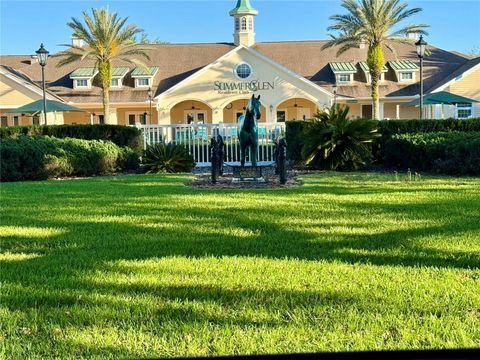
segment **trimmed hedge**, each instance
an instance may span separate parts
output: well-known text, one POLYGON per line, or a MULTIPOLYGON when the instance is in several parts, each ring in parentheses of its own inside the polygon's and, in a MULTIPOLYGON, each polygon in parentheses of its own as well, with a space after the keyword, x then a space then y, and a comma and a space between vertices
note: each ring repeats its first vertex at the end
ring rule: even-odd
POLYGON ((119 171, 128 171, 137 170, 139 166, 139 157, 135 151, 127 147, 121 148, 111 141, 95 140, 86 140, 70 138, 59 139, 54 137, 44 136, 38 137, 22 136, 15 138, 5 138, 0 141, 0 181, 37 180, 63 176, 85 176, 109 174, 119 171))
POLYGON ((445 174, 458 175, 480 175, 480 132, 433 132, 431 133, 403 134, 393 135, 385 144, 385 152, 384 165, 391 167, 410 168, 414 170, 421 170, 432 171, 445 174))
POLYGON ((12 138, 16 138, 22 135, 33 137, 38 136, 52 136, 58 138, 72 138, 90 140, 107 140, 112 142, 121 147, 128 147, 135 150, 140 153, 143 151, 143 138, 140 130, 134 127, 119 125, 60 125, 38 126, 35 125, 31 126, 0 127, 0 139, 12 138))
MULTIPOLYGON (((379 163, 384 163, 384 151, 385 143, 393 136, 397 134, 416 133, 445 132, 453 131, 468 132, 480 132, 480 118, 472 119, 445 119, 439 120, 435 119, 417 120, 419 119, 399 120, 378 120, 379 132, 383 135, 375 141, 372 147, 375 161, 379 163)), ((306 122, 301 120, 296 121, 286 121, 287 154, 289 159, 298 162, 302 161, 301 150, 303 146, 303 129, 306 122)))

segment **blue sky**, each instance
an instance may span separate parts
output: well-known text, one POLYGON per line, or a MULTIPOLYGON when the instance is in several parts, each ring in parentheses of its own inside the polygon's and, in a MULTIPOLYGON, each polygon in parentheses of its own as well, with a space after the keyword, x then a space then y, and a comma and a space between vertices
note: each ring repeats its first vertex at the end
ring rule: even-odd
MULTIPOLYGON (((0 0, 0 54, 29 54, 38 49, 41 41, 49 51, 54 52, 62 49, 57 45, 70 42, 70 33, 66 24, 72 16, 81 18, 81 11, 97 7, 109 6, 109 10, 118 12, 121 17, 128 16, 131 22, 143 28, 150 38, 158 38, 175 43, 216 42, 232 42, 232 20, 228 15, 228 11, 235 6, 236 0, 197 1, 140 1, 119 0, 111 1, 84 1, 70 0, 44 1, 0 0)), ((252 0, 252 5, 260 11, 255 23, 258 41, 298 40, 325 39, 330 15, 343 12, 339 0, 313 0, 307 1, 295 0, 252 0)), ((421 7, 424 11, 412 17, 410 21, 430 24, 428 42, 447 50, 467 51, 480 47, 480 0, 414 0, 408 1, 411 7, 421 7)))

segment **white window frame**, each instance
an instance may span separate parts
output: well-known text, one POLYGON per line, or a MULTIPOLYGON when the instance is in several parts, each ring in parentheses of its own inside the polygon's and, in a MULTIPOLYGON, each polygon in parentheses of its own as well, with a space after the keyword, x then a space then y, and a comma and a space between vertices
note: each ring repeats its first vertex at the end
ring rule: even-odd
POLYGON ((285 114, 285 121, 286 123, 289 119, 288 118, 288 109, 284 108, 278 108, 277 110, 276 108, 275 115, 275 121, 278 122, 278 118, 277 113, 280 112, 284 112, 285 114))
POLYGON ((74 88, 75 89, 87 89, 91 88, 91 80, 87 78, 76 78, 73 80, 74 88), (86 85, 79 85, 79 81, 86 81, 86 85))
POLYGON ((249 80, 252 76, 254 71, 252 66, 249 63, 245 62, 241 62, 237 64, 234 69, 234 75, 238 80, 243 81, 249 80), (250 70, 250 73, 248 77, 243 78, 238 75, 237 72, 239 67, 243 65, 247 65, 250 70))
POLYGON ((146 88, 150 87, 151 82, 151 78, 149 77, 137 77, 139 78, 135 78, 135 87, 138 88, 146 88), (140 80, 147 80, 147 84, 146 85, 140 84, 140 80))
POLYGON ((415 71, 411 70, 413 71, 401 71, 398 73, 398 77, 400 82, 415 82, 416 80, 415 81, 416 76, 415 75, 415 71), (404 79, 403 76, 405 74, 411 74, 412 78, 410 79, 404 79))
POLYGON ((194 120, 193 124, 198 124, 198 114, 203 114, 204 116, 204 122, 199 124, 204 124, 208 123, 208 114, 207 110, 195 109, 191 109, 189 110, 184 110, 184 116, 183 118, 184 124, 187 124, 187 115, 189 114, 193 114, 194 116, 194 120))
POLYGON ((457 104, 455 107, 455 118, 458 119, 466 119, 474 117, 474 108, 473 104, 463 103, 465 104, 457 104), (470 110, 470 115, 467 117, 459 117, 459 111, 463 111, 464 110, 470 110))
MULTIPOLYGON (((371 78, 372 80, 370 72, 365 72, 367 81, 367 84, 371 84, 372 83, 371 78)), ((386 72, 382 71, 380 77, 379 82, 384 82, 385 80, 385 73, 386 72)))
POLYGON ((337 74, 336 75, 336 80, 338 84, 351 84, 353 81, 354 73, 339 73, 337 74), (348 76, 349 78, 349 80, 348 81, 342 80, 341 79, 342 76, 348 76))
POLYGON ((124 78, 116 77, 114 78, 112 78, 110 86, 113 88, 121 88, 122 86, 122 79, 124 78), (118 81, 118 84, 117 85, 113 85, 113 81, 116 80, 118 81))
POLYGON ((129 121, 129 117, 130 115, 134 115, 135 117, 135 125, 143 125, 141 122, 141 116, 145 116, 144 115, 146 112, 147 114, 145 117, 145 124, 148 124, 149 121, 148 116, 148 111, 132 111, 130 112, 126 112, 125 115, 125 123, 126 125, 130 125, 129 121))

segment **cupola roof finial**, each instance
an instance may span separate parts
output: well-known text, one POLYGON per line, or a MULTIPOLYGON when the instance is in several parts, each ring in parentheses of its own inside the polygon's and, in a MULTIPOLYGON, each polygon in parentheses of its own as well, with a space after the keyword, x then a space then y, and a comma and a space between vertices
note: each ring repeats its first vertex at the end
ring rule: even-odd
POLYGON ((251 6, 250 1, 251 0, 237 0, 237 2, 236 7, 228 13, 232 16, 245 14, 243 15, 258 15, 258 11, 251 6))

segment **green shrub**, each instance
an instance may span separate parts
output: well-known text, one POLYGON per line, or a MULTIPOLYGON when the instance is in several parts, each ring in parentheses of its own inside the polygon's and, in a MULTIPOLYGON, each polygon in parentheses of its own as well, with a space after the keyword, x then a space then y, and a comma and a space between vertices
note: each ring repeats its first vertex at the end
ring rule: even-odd
POLYGON ((147 147, 143 161, 143 168, 146 173, 158 173, 165 172, 169 173, 182 172, 188 172, 192 170, 195 165, 194 159, 186 147, 172 143, 166 144, 161 143, 147 147))
POLYGON ((89 140, 107 140, 112 142, 121 147, 129 147, 140 153, 143 151, 143 140, 141 131, 134 127, 118 125, 59 125, 39 126, 36 125, 32 126, 27 126, 5 127, 0 128, 0 139, 20 137, 22 135, 33 137, 40 136, 52 136, 58 138, 73 138, 89 140))
MULTIPOLYGON (((396 120, 382 120, 378 121, 379 132, 383 135, 376 139, 372 146, 373 160, 378 163, 383 164, 385 155, 384 152, 385 144, 393 135, 411 133, 447 132, 451 131, 470 132, 476 132, 480 131, 480 117, 473 119, 430 119, 420 120, 416 119, 396 120)), ((286 121, 286 134, 288 146, 287 151, 289 159, 298 162, 302 160, 301 150, 303 146, 303 130, 307 123, 306 121, 286 121)))
POLYGON ((318 112, 312 120, 307 121, 303 134, 304 144, 302 151, 302 155, 306 165, 312 165, 316 168, 320 169, 337 170, 349 170, 361 168, 367 164, 371 159, 371 144, 375 139, 379 137, 377 122, 365 119, 355 120, 349 120, 348 117, 349 108, 333 105, 329 110, 318 112))
POLYGON ((110 141, 96 140, 86 140, 69 138, 59 139, 47 136, 31 137, 22 135, 16 138, 10 138, 2 139, 0 143, 0 181, 37 180, 63 176, 85 176, 111 174, 117 171, 130 171, 138 169, 139 162, 138 155, 132 149, 119 147, 110 141))
POLYGON ((140 166, 140 159, 136 151, 128 147, 122 147, 124 148, 120 148, 120 151, 119 156, 117 160, 117 164, 118 168, 122 169, 123 171, 134 172, 138 170, 140 166))
POLYGON ((401 134, 392 136, 385 144, 385 152, 384 165, 389 167, 410 168, 414 170, 432 171, 445 174, 460 175, 480 175, 480 132, 439 132, 433 133, 401 134))

